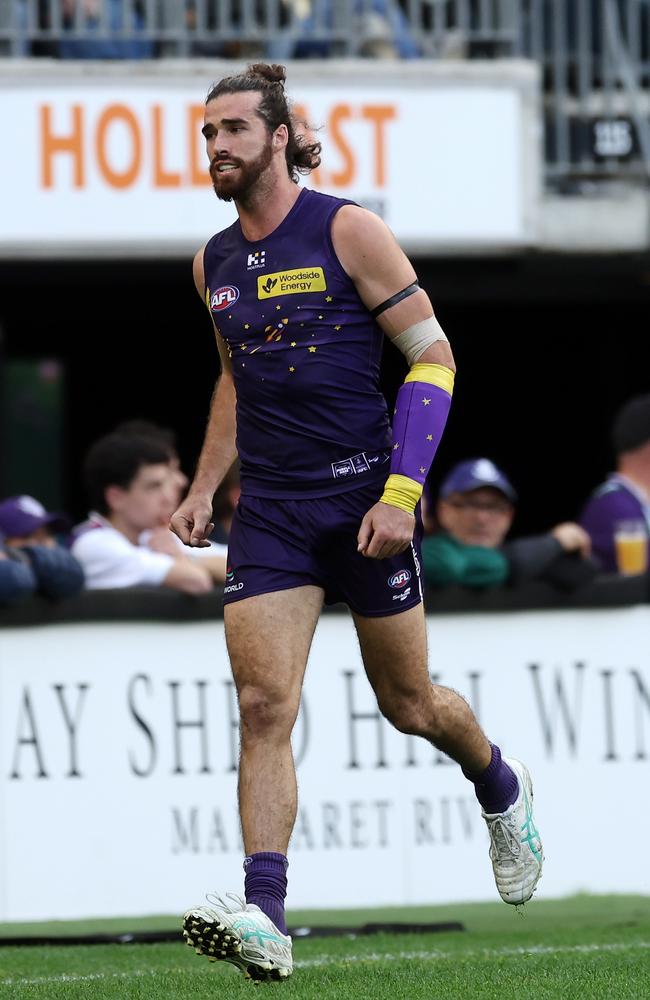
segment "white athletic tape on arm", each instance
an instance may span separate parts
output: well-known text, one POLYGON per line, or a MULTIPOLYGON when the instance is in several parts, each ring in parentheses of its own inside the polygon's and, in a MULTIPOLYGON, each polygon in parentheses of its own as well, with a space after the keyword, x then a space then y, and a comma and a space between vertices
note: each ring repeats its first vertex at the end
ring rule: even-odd
POLYGON ((433 316, 412 325, 396 337, 392 339, 392 343, 403 353, 409 366, 413 365, 421 357, 425 350, 435 342, 448 340, 436 318, 433 316))

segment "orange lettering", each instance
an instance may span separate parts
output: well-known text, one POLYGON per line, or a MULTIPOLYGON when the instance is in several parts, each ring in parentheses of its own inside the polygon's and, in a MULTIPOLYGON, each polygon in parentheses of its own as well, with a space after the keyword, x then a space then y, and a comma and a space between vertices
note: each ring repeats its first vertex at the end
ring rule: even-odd
POLYGON ((57 153, 66 152, 72 155, 74 172, 74 187, 79 188, 84 186, 85 181, 82 138, 83 118, 83 111, 80 105, 72 105, 73 130, 69 136, 57 136, 53 134, 51 118, 51 106, 43 105, 40 109, 41 149, 41 183, 44 188, 50 188, 54 186, 53 170, 53 155, 57 153))
POLYGON ((189 172, 188 183, 192 186, 202 187, 211 185, 211 180, 207 166, 207 158, 205 154, 205 141, 200 132, 204 118, 204 105, 190 105, 188 109, 188 139, 189 161, 189 172))
POLYGON ((98 165, 101 173, 108 184, 119 189, 123 189, 132 185, 140 172, 142 155, 142 138, 137 120, 132 110, 125 105, 115 104, 107 107, 102 113, 99 119, 95 136, 95 146, 98 165), (124 122, 131 134, 132 153, 130 165, 122 172, 114 170, 108 162, 107 151, 107 137, 110 126, 117 121, 124 122))
POLYGON ((351 118, 351 110, 348 104, 338 104, 333 107, 330 116, 329 126, 332 138, 342 158, 344 166, 341 170, 331 172, 331 183, 337 186, 346 186, 351 184, 355 176, 356 167, 353 153, 340 129, 340 122, 351 118))
POLYGON ((385 154, 386 146, 385 123, 396 118, 396 111, 394 106, 368 105, 362 107, 362 117, 374 123, 374 147, 375 185, 382 188, 386 183, 386 177, 385 154))
POLYGON ((181 185, 181 178, 179 173, 166 171, 162 163, 163 155, 163 108, 159 105, 154 105, 153 110, 154 165, 154 185, 161 188, 178 187, 181 185))

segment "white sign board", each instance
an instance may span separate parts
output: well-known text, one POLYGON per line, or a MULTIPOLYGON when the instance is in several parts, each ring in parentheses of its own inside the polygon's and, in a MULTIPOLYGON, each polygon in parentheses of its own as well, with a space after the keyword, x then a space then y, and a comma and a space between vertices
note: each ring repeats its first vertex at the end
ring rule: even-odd
MULTIPOLYGON (((205 97, 212 81, 209 77, 165 75, 163 69, 140 76, 77 75, 64 69, 46 80, 0 73, 0 113, 7 156, 0 158, 0 185, 7 194, 0 217, 0 253, 91 252, 99 256, 130 252, 156 256, 192 252, 236 218, 234 206, 218 201, 211 188, 201 127, 205 97)), ((349 82, 298 73, 289 87, 297 117, 308 122, 323 145, 322 166, 301 183, 363 204, 382 215, 407 250, 512 247, 534 242, 541 167, 534 73, 526 64, 515 72, 425 72, 418 74, 358 74, 349 82)))
MULTIPOLYGON (((0 921, 182 912, 211 890, 242 889, 243 875, 236 804, 237 714, 221 623, 133 624, 115 622, 1 630, 0 635, 0 921)), ((650 840, 650 686, 649 607, 614 610, 437 616, 429 619, 433 674, 469 699, 490 739, 528 764, 535 784, 536 817, 548 859, 538 894, 556 897, 576 891, 650 893, 650 869, 635 850, 620 849, 627 830, 637 846, 650 840)), ((489 861, 487 833, 472 788, 455 765, 424 742, 399 734, 378 717, 373 695, 363 672, 350 618, 329 614, 319 622, 307 674, 303 708, 294 733, 301 807, 290 850, 289 905, 305 909, 497 899, 489 861)))

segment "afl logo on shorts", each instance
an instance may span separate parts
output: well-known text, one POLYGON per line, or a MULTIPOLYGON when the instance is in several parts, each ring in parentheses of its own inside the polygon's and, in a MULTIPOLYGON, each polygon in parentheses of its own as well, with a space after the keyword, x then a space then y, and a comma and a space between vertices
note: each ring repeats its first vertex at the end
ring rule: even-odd
POLYGON ((392 575, 388 580, 389 586, 394 589, 400 589, 407 585, 411 579, 411 574, 409 570, 403 569, 392 575))
POLYGON ((233 305, 238 299, 240 295, 239 289, 235 286, 227 285, 216 290, 212 295, 210 301, 210 307, 212 311, 220 311, 233 305))

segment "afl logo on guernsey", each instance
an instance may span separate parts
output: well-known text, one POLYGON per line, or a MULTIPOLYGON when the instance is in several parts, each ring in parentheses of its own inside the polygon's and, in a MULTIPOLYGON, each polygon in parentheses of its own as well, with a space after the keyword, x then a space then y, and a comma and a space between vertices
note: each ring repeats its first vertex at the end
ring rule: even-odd
POLYGON ((240 295, 239 289, 235 286, 229 285, 221 287, 211 294, 210 307, 212 311, 220 311, 234 305, 238 299, 240 295))
POLYGON ((410 570, 404 569, 397 572, 390 577, 389 576, 388 582, 389 586, 394 589, 400 589, 407 585, 411 578, 410 570))

